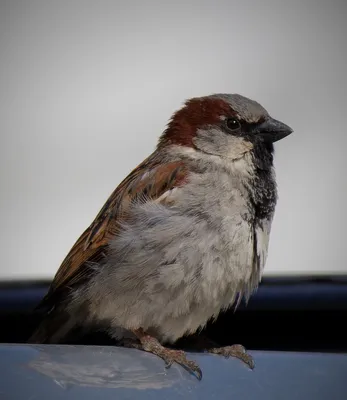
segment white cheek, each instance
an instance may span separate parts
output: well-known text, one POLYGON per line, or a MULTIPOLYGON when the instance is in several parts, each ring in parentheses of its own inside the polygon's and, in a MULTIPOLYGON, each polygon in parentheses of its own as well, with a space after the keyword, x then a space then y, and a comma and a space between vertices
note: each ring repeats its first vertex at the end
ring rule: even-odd
POLYGON ((250 153, 244 153, 242 157, 237 159, 233 160, 230 161, 230 166, 231 172, 240 174, 241 175, 247 177, 251 177, 254 173, 254 165, 250 153))
POLYGON ((201 151, 198 151, 189 147, 177 146, 172 146, 171 151, 174 153, 178 153, 184 155, 188 158, 215 164, 220 166, 227 170, 232 174, 242 175, 246 177, 251 177, 254 173, 254 165, 250 151, 252 147, 251 143, 245 142, 241 139, 236 138, 235 142, 230 151, 227 155, 223 157, 218 155, 208 154, 201 151))

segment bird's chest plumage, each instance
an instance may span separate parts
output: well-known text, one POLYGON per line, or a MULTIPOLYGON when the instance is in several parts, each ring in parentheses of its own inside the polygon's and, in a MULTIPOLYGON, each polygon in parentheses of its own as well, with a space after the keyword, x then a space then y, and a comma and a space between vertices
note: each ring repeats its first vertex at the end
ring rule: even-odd
MULTIPOLYGON (((251 192, 240 176, 232 176, 226 173, 217 172, 200 176, 196 176, 196 180, 192 179, 191 183, 182 194, 182 208, 186 207, 184 214, 194 217, 194 234, 186 240, 192 241, 186 251, 191 254, 196 253, 195 257, 196 263, 190 267, 194 274, 191 279, 194 283, 195 296, 205 303, 217 308, 229 306, 235 299, 237 295, 247 294, 259 279, 260 270, 256 262, 255 255, 258 245, 255 233, 256 218, 256 209, 251 192), (194 196, 194 202, 190 201, 194 196)), ((262 247, 261 252, 266 252, 267 246, 267 239, 258 237, 262 247)))
MULTIPOLYGON (((186 333, 193 333, 224 308, 231 306, 241 296, 248 296, 258 283, 266 258, 270 225, 266 218, 256 219, 257 204, 254 195, 256 189, 244 175, 214 168, 209 172, 191 174, 188 183, 169 194, 167 203, 150 202, 136 205, 132 210, 133 219, 111 245, 111 252, 106 266, 100 271, 103 293, 109 292, 123 312, 119 315, 112 302, 101 304, 99 312, 105 319, 113 318, 116 323, 125 327, 138 326, 155 331, 157 336, 163 341, 174 341, 186 333), (157 324, 153 328, 153 320, 157 324)), ((91 290, 101 290, 94 285, 91 290)))
POLYGON ((248 182, 237 175, 232 175, 218 171, 193 175, 188 184, 174 194, 175 207, 167 214, 165 232, 170 231, 170 245, 164 248, 161 253, 158 246, 157 251, 160 255, 162 266, 158 269, 156 277, 147 287, 151 301, 158 303, 156 318, 160 325, 157 334, 165 340, 174 340, 186 333, 194 332, 211 318, 218 315, 221 310, 229 307, 244 296, 248 297, 258 284, 266 258, 270 225, 264 225, 262 221, 256 222, 256 208, 248 182), (165 303, 165 311, 161 308, 165 303))

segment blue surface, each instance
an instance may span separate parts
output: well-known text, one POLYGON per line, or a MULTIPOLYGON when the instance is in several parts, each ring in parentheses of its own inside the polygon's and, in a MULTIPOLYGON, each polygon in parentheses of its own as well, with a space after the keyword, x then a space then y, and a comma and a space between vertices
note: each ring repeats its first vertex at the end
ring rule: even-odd
POLYGON ((0 345, 0 400, 15 400, 78 399, 89 400, 98 398, 107 399, 166 399, 185 398, 202 400, 207 399, 254 399, 287 400, 314 399, 345 400, 347 391, 347 354, 325 354, 262 352, 250 352, 256 361, 256 367, 252 372, 237 359, 228 359, 215 355, 190 353, 188 357, 198 362, 203 372, 203 378, 200 382, 177 364, 166 370, 162 360, 150 354, 138 350, 113 347, 54 345, 0 345))

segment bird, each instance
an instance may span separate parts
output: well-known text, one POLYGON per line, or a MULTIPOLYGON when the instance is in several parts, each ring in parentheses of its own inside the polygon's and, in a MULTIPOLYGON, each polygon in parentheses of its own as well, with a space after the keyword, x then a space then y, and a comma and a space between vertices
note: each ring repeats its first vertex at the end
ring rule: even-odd
MULTIPOLYGON (((175 362, 202 379, 202 370, 196 362, 187 358, 186 352, 172 347, 179 339, 199 332, 222 312, 232 307, 237 308, 242 298, 248 301, 260 284, 267 259, 271 227, 278 198, 274 159, 274 143, 290 135, 294 130, 279 120, 274 119, 260 103, 240 94, 216 93, 204 96, 188 98, 171 116, 159 137, 152 153, 125 177, 111 194, 89 227, 82 233, 66 256, 55 275, 47 293, 35 309, 43 311, 43 318, 29 339, 28 343, 65 343, 76 328, 86 332, 97 330, 107 333, 111 338, 120 339, 124 346, 139 349, 156 355, 165 361, 167 368, 175 362)), ((206 348, 207 352, 238 358, 254 369, 254 361, 241 344, 206 348)))

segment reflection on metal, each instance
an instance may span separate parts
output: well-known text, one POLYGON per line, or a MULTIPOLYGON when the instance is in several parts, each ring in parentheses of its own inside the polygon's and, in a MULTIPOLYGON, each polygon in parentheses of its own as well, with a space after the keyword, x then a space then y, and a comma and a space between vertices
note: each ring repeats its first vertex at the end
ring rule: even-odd
POLYGON ((87 346, 22 345, 0 345, 0 400, 93 400, 101 398, 105 400, 125 399, 144 400, 178 399, 205 400, 215 399, 222 400, 238 399, 257 400, 277 399, 286 400, 345 400, 347 391, 347 354, 332 354, 281 352, 251 352, 257 366, 252 370, 235 358, 228 359, 215 355, 197 353, 189 354, 190 358, 196 360, 204 372, 201 382, 178 365, 173 365, 170 369, 166 369, 163 361, 154 355, 138 350, 115 347, 87 346))
MULTIPOLYGON (((93 347, 92 355, 88 352, 84 352, 82 347, 76 346, 69 346, 68 352, 65 346, 54 346, 34 345, 33 347, 38 350, 38 356, 27 364, 31 368, 46 376, 52 378, 55 383, 64 388, 68 388, 72 385, 88 386, 108 388, 156 389, 160 389, 169 387, 182 378, 181 374, 175 373, 168 373, 164 366, 163 361, 141 351, 121 348, 103 347, 93 347)), ((172 366, 171 369, 177 369, 180 367, 172 366)))

